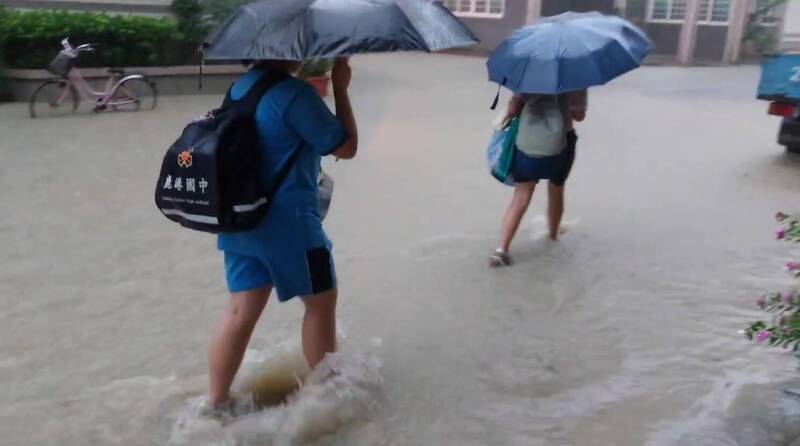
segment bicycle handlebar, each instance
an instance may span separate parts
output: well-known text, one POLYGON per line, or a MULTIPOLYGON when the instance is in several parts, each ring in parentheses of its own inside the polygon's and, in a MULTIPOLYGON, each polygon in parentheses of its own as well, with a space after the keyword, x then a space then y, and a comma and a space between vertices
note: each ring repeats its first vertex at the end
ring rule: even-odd
POLYGON ((64 52, 71 55, 76 55, 81 52, 90 52, 95 51, 95 44, 91 44, 89 43, 80 45, 74 48, 70 42, 68 37, 62 40, 61 42, 64 52))
POLYGON ((95 45, 93 44, 82 44, 74 49, 80 52, 83 51, 88 52, 95 51, 95 45))

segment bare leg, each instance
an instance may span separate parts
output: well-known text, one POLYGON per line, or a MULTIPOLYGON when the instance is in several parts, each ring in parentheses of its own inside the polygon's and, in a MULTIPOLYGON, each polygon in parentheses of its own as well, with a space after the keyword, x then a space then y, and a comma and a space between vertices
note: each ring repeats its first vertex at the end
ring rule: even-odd
POLYGON ((559 235, 560 225, 564 210, 564 186, 559 186, 549 183, 548 186, 548 212, 549 234, 551 240, 557 240, 559 235))
POLYGON ((240 366, 247 346, 256 324, 267 303, 272 287, 265 287, 238 293, 232 293, 229 303, 213 335, 210 347, 208 360, 209 364, 209 403, 214 406, 227 402, 229 398, 229 389, 240 366))
POLYGON ((337 290, 333 289, 322 293, 302 298, 305 305, 305 311, 302 328, 302 346, 305 357, 312 370, 327 354, 336 351, 336 312, 337 290))
POLYGON ((515 186, 514 195, 511 202, 508 207, 503 222, 503 229, 500 250, 503 252, 508 252, 510 247, 511 242, 518 228, 522 218, 527 210, 536 186, 536 182, 528 182, 524 183, 519 183, 515 186))

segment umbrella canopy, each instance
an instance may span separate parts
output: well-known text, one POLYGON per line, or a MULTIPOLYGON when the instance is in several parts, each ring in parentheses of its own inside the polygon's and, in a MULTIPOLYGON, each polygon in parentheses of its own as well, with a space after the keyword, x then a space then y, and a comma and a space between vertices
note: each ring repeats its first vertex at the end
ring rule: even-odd
POLYGON ((493 51, 487 63, 490 80, 506 87, 517 93, 557 94, 603 84, 639 66, 653 47, 652 42, 642 31, 622 18, 595 13, 567 13, 543 19, 535 24, 518 30, 493 51))
POLYGON ((433 51, 468 46, 478 43, 474 35, 438 0, 262 0, 241 7, 204 41, 205 58, 209 60, 303 60, 344 56, 362 53, 400 51, 433 51))

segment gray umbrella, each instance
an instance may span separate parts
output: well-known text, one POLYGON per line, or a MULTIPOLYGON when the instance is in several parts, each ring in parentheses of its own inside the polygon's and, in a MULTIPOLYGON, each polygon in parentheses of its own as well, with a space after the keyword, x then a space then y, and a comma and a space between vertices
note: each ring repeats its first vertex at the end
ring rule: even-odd
POLYGON ((304 60, 342 56, 364 53, 400 51, 434 51, 474 45, 479 41, 439 0, 265 0, 242 6, 204 41, 205 59, 222 61, 275 59, 286 60, 304 60))

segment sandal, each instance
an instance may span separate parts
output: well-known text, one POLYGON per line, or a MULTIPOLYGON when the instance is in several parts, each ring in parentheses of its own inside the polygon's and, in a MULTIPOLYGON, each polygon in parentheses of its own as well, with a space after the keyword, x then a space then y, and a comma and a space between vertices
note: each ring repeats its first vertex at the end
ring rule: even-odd
POLYGON ((508 266, 512 265, 512 261, 508 253, 498 249, 489 257, 489 266, 493 268, 508 266))

